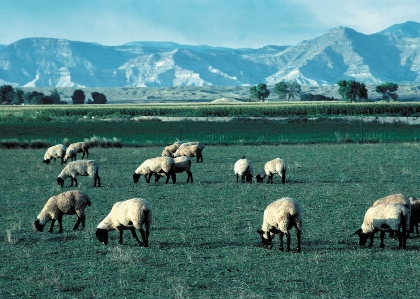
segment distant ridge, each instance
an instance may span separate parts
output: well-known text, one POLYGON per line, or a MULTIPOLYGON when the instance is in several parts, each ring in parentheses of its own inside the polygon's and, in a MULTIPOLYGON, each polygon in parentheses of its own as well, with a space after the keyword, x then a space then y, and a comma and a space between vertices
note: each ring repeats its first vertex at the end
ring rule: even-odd
POLYGON ((280 81, 297 81, 300 85, 319 86, 335 85, 339 79, 357 80, 366 84, 376 84, 388 81, 400 84, 420 84, 420 24, 410 21, 402 24, 396 24, 378 33, 367 35, 346 27, 333 28, 321 36, 290 46, 268 45, 259 49, 236 49, 203 45, 185 45, 169 42, 135 41, 118 46, 105 46, 100 44, 49 38, 26 38, 5 46, 0 46, 0 84, 28 87, 160 87, 195 86, 247 86, 262 83, 272 85, 280 81))

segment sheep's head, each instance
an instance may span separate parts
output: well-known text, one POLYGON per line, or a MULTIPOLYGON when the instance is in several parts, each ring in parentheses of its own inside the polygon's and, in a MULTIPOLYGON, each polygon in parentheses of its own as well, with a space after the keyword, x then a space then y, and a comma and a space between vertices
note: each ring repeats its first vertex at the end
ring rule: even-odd
POLYGON ((108 243, 108 231, 106 229, 102 229, 98 228, 96 231, 96 236, 99 241, 104 245, 107 245, 108 243))
POLYGON ((253 176, 251 175, 246 175, 246 182, 248 183, 252 183, 252 180, 253 176))
POLYGON ((273 243, 272 241, 274 237, 270 232, 265 232, 262 230, 257 230, 261 238, 262 242, 262 244, 265 248, 270 249, 273 247, 273 243))
POLYGON ((134 183, 138 183, 139 180, 141 176, 140 174, 134 173, 133 175, 133 179, 134 183))
POLYGON ((44 225, 41 224, 38 218, 34 223, 34 225, 37 230, 41 232, 43 232, 44 225))
POLYGON ((256 176, 257 183, 262 183, 264 178, 259 174, 256 176))
POLYGON ((354 234, 360 235, 359 236, 359 245, 361 246, 365 246, 368 239, 368 234, 364 233, 363 233, 362 229, 357 230, 354 234))
POLYGON ((43 163, 48 164, 50 163, 50 159, 47 159, 43 160, 43 163))
POLYGON ((64 185, 64 180, 60 177, 58 177, 57 180, 58 186, 59 184, 62 188, 64 185))

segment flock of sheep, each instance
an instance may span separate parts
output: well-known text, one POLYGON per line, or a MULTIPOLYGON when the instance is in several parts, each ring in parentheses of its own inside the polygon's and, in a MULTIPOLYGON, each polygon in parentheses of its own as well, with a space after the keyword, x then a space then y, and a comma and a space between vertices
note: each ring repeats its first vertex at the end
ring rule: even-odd
MULTIPOLYGON (((420 201, 412 197, 408 198, 401 194, 392 194, 376 201, 366 212, 361 228, 355 232, 359 237, 359 245, 364 246, 369 238, 369 247, 373 246, 373 239, 376 232, 380 231, 381 247, 384 248, 384 237, 386 232, 399 239, 399 248, 406 248, 406 240, 415 227, 417 234, 420 220, 420 201)), ((123 231, 129 229, 140 246, 148 247, 149 232, 152 221, 152 206, 146 199, 134 198, 124 201, 115 203, 110 212, 97 226, 96 236, 103 245, 108 245, 108 232, 116 229, 119 233, 119 245, 123 242, 123 231), (141 232, 142 242, 137 238, 136 229, 141 232)), ((200 142, 176 142, 163 149, 162 156, 145 160, 135 171, 133 175, 133 180, 136 184, 143 174, 148 184, 153 174, 157 183, 161 177, 166 177, 166 184, 170 179, 176 184, 176 173, 187 172, 188 176, 187 182, 193 182, 190 157, 196 157, 196 162, 202 162, 204 145, 200 142)), ((296 251, 301 252, 302 208, 298 201, 288 196, 277 200, 268 205, 264 211, 262 228, 258 232, 265 248, 272 248, 275 235, 279 234, 280 243, 279 249, 284 251, 283 238, 286 234, 286 252, 290 251, 291 236, 289 231, 295 226, 297 241, 296 251)), ((73 230, 77 230, 80 224, 85 227, 85 208, 91 205, 90 197, 85 193, 77 190, 64 192, 49 199, 35 221, 34 226, 38 231, 42 231, 46 223, 51 220, 51 226, 48 232, 53 232, 54 222, 58 220, 60 234, 62 231, 62 218, 64 214, 76 214, 78 218, 73 230)), ((65 178, 70 177, 72 187, 74 181, 77 187, 77 175, 90 176, 94 179, 94 186, 100 187, 99 166, 95 160, 76 160, 76 153, 81 152, 88 157, 88 144, 84 142, 77 142, 66 147, 60 144, 49 148, 45 153, 43 162, 48 164, 53 159, 60 158, 63 165, 69 159, 73 160, 63 168, 57 179, 58 184, 63 187, 65 178)), ((277 173, 281 178, 283 185, 286 181, 287 163, 282 159, 276 158, 264 164, 264 169, 255 176, 258 183, 262 183, 267 176, 267 183, 273 183, 273 176, 277 173)), ((238 181, 252 183, 254 172, 252 162, 244 156, 234 164, 234 172, 238 181)))

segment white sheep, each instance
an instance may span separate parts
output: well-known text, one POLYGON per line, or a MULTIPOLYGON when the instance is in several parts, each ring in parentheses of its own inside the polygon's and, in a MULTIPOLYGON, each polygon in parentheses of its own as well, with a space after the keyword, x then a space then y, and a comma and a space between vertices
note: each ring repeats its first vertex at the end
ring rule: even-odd
POLYGON ((62 144, 58 144, 51 147, 49 147, 44 155, 44 158, 43 163, 49 164, 52 158, 53 160, 54 158, 54 162, 56 162, 56 158, 60 158, 61 160, 61 164, 65 163, 63 160, 64 157, 66 152, 66 147, 62 144))
POLYGON ((392 232, 397 235, 399 242, 399 248, 406 248, 406 243, 407 233, 410 228, 410 210, 404 205, 400 203, 390 203, 386 204, 378 204, 369 208, 365 214, 361 228, 354 233, 359 235, 359 245, 363 247, 366 243, 368 238, 370 239, 369 247, 373 247, 373 239, 376 232, 381 231, 380 237, 381 241, 380 248, 384 248, 384 240, 385 232, 392 232))
POLYGON ((244 181, 252 183, 253 173, 253 166, 251 161, 247 159, 246 159, 244 155, 242 158, 237 161, 234 165, 234 173, 236 174, 237 182, 238 184, 239 180, 239 177, 241 177, 241 182, 244 183, 244 181))
POLYGON ((165 147, 162 152, 162 155, 160 156, 166 156, 173 157, 173 155, 183 142, 182 141, 178 141, 174 143, 165 147))
POLYGON ((76 160, 76 154, 82 152, 83 154, 81 159, 83 159, 86 153, 87 158, 88 160, 89 152, 88 153, 89 146, 87 142, 76 142, 78 143, 73 143, 68 146, 64 159, 64 163, 66 163, 69 158, 73 161, 76 160))
POLYGON ((108 232, 112 230, 117 230, 119 233, 119 244, 123 244, 123 230, 129 229, 140 246, 148 247, 149 232, 152 222, 152 206, 147 200, 139 198, 134 198, 128 200, 115 203, 110 212, 99 224, 96 231, 96 236, 102 244, 107 245, 108 243, 108 232), (135 229, 140 231, 143 243, 138 238, 135 229), (144 231, 142 225, 145 224, 146 231, 144 231))
POLYGON ((81 222, 83 230, 85 226, 85 207, 91 205, 91 201, 89 197, 86 193, 76 190, 73 191, 69 191, 50 197, 41 211, 34 223, 34 225, 37 230, 42 232, 44 227, 47 222, 51 220, 51 225, 49 231, 51 234, 53 231, 53 227, 56 220, 58 220, 59 226, 59 233, 62 233, 62 218, 64 214, 76 214, 78 219, 73 229, 73 230, 77 230, 81 222))
POLYGON ((282 184, 284 184, 286 179, 287 163, 283 160, 279 158, 276 158, 272 160, 265 163, 264 168, 256 177, 258 183, 262 183, 265 177, 268 176, 268 180, 267 183, 273 183, 273 177, 275 173, 278 173, 282 179, 282 184))
POLYGON ((166 181, 167 184, 171 176, 173 183, 176 183, 175 162, 173 158, 169 157, 157 157, 155 158, 151 158, 144 161, 135 171, 133 175, 133 179, 134 183, 137 183, 143 174, 147 183, 149 183, 152 175, 155 174, 164 173, 167 178, 166 181))
POLYGON ((284 197, 273 202, 267 206, 264 212, 262 228, 257 231, 260 235, 264 247, 271 249, 273 244, 272 241, 277 233, 279 233, 280 241, 279 249, 283 251, 284 250, 283 243, 283 235, 286 234, 287 242, 286 252, 290 252, 290 240, 291 238, 289 230, 294 227, 296 228, 297 238, 297 246, 296 251, 301 252, 301 242, 302 220, 302 207, 298 201, 289 197, 284 197))
MULTIPOLYGON (((189 157, 184 156, 180 157, 174 158, 175 165, 174 163, 175 171, 175 173, 178 173, 187 172, 188 177, 186 182, 188 183, 191 178, 191 183, 193 183, 193 178, 191 170, 191 161, 189 157)), ((163 173, 155 173, 155 182, 158 182, 161 176, 162 177, 166 175, 163 173)))
POLYGON ((80 160, 76 161, 73 161, 66 165, 66 167, 62 170, 57 179, 58 184, 63 187, 65 179, 70 176, 71 180, 71 184, 70 187, 72 187, 74 181, 78 187, 78 183, 76 178, 78 175, 85 176, 89 176, 93 178, 94 182, 94 187, 98 186, 99 187, 101 186, 101 182, 100 178, 98 174, 99 170, 99 164, 94 160, 80 160))
POLYGON ((416 228, 416 232, 417 234, 419 233, 418 228, 418 223, 420 223, 420 199, 417 199, 413 197, 409 197, 409 198, 411 205, 410 225, 410 232, 414 232, 414 227, 416 228))
POLYGON ((187 142, 180 145, 180 146, 173 155, 173 157, 187 156, 188 157, 196 157, 196 162, 202 162, 203 160, 202 152, 204 148, 204 144, 201 142, 187 142))

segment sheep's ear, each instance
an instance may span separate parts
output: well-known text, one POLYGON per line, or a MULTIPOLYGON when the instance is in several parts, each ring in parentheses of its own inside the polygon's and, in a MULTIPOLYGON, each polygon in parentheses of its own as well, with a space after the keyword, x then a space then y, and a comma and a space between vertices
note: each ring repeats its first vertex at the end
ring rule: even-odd
POLYGON ((257 230, 257 233, 261 235, 263 234, 263 231, 261 230, 257 230))
POLYGON ((362 232, 362 229, 360 229, 356 231, 353 235, 357 235, 356 234, 360 236, 362 232))

